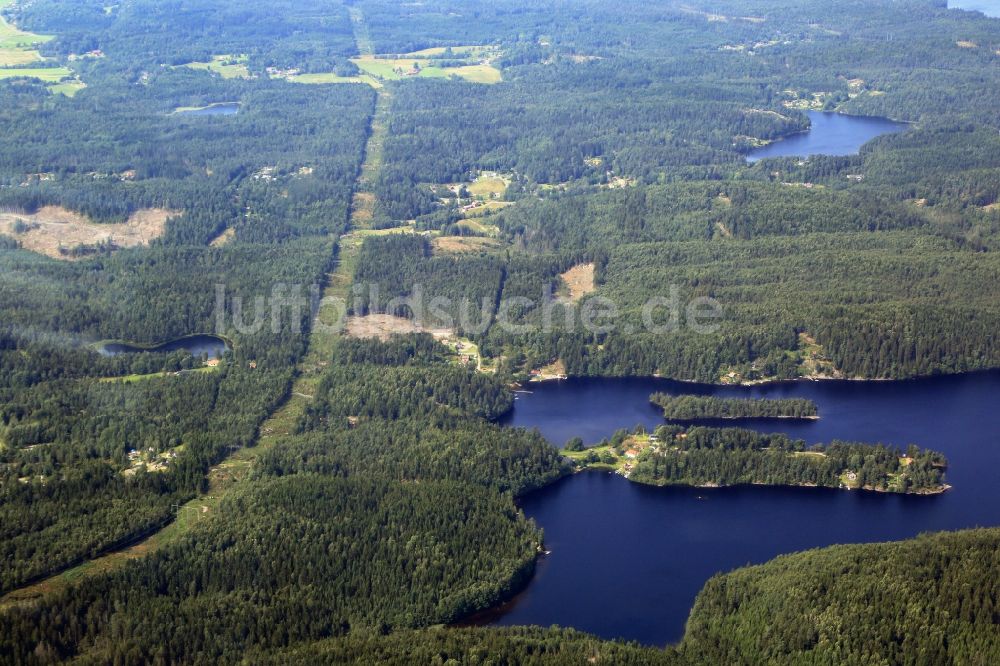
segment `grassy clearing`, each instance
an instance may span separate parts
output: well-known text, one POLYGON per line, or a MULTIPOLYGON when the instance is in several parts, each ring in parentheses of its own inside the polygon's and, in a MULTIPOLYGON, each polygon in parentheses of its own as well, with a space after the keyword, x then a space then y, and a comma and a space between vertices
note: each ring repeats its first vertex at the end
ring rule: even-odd
POLYGON ((375 88, 381 88, 382 84, 376 79, 369 75, 353 76, 346 77, 338 75, 334 73, 307 73, 289 77, 287 80, 294 83, 314 85, 351 83, 354 84, 365 84, 370 85, 375 88))
MULTIPOLYGON (((485 217, 496 211, 514 204, 514 202, 500 201, 487 201, 481 205, 464 212, 466 222, 470 224, 476 224, 470 219, 485 217)), ((482 225, 480 226, 498 231, 498 228, 492 225, 482 225)))
POLYGON ((474 219, 465 219, 459 223, 458 227, 466 229, 475 234, 495 237, 499 235, 499 227, 494 225, 490 225, 474 219))
POLYGON ((56 94, 61 94, 68 97, 73 97, 80 91, 87 87, 82 81, 76 79, 74 80, 66 81, 52 85, 50 85, 50 90, 56 94))
POLYGON ((623 461, 612 446, 597 446, 578 451, 571 451, 564 449, 560 451, 561 455, 573 461, 582 469, 591 469, 613 471, 621 469, 623 461))
POLYGON ((502 75, 499 70, 490 65, 479 64, 481 65, 472 65, 443 70, 451 74, 456 75, 470 82, 485 84, 494 84, 502 82, 502 75))
POLYGON ((381 80, 398 80, 410 78, 445 78, 457 76, 471 82, 489 84, 501 82, 502 78, 500 71, 490 65, 483 64, 467 65, 456 67, 441 67, 436 65, 432 59, 411 57, 397 58, 385 58, 366 55, 351 59, 359 69, 371 76, 381 80))
POLYGON ((501 245, 496 239, 478 236, 443 236, 433 239, 432 243, 435 254, 452 254, 475 253, 491 251, 499 249, 501 245))
POLYGON ((232 55, 214 55, 211 60, 207 62, 191 62, 182 66, 195 70, 208 71, 220 75, 223 79, 246 78, 250 78, 250 73, 247 67, 247 55, 232 56, 232 55))
POLYGON ((506 190, 509 184, 508 180, 499 176, 481 176, 467 186, 469 193, 475 197, 493 198, 501 196, 506 190))
POLYGON ((98 381, 105 383, 111 383, 120 382, 128 384, 153 379, 175 376, 193 373, 208 373, 218 371, 218 366, 203 366, 201 367, 182 371, 178 373, 170 372, 161 372, 145 374, 134 374, 116 377, 108 377, 102 378, 98 381))
POLYGON ((66 67, 52 67, 50 68, 6 68, 0 69, 0 80, 15 78, 30 78, 37 79, 45 83, 59 83, 68 78, 72 78, 75 74, 66 67))

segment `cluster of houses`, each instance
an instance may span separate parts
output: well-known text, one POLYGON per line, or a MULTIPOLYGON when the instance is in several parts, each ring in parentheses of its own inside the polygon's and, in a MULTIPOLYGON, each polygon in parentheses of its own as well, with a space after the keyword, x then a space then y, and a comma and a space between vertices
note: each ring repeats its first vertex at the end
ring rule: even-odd
POLYGON ((122 473, 126 476, 132 476, 138 473, 143 467, 148 472, 165 472, 168 468, 171 462, 178 457, 178 452, 174 450, 164 452, 157 455, 153 447, 148 447, 145 452, 135 449, 131 449, 127 455, 129 461, 130 467, 122 473))
POLYGON ((23 188, 31 186, 32 184, 42 182, 50 182, 56 180, 56 174, 43 172, 44 173, 37 173, 27 174, 26 179, 18 185, 23 188))
MULTIPOLYGON (((645 439, 633 438, 627 442, 629 446, 623 453, 625 461, 616 472, 624 477, 628 478, 634 469, 636 459, 646 450, 651 449, 658 451, 661 445, 659 437, 654 434, 645 439)), ((680 437, 687 437, 683 433, 680 437)))
POLYGON ((461 341, 462 340, 454 341, 446 338, 442 340, 442 343, 457 354, 458 354, 460 363, 467 365, 478 366, 478 358, 474 351, 474 346, 461 341))
POLYGON ((267 67, 266 72, 270 78, 290 78, 299 75, 302 71, 298 68, 289 68, 285 69, 276 67, 267 67))
POLYGON ((105 58, 105 55, 101 49, 95 49, 82 54, 71 54, 66 58, 71 62, 89 59, 105 58))

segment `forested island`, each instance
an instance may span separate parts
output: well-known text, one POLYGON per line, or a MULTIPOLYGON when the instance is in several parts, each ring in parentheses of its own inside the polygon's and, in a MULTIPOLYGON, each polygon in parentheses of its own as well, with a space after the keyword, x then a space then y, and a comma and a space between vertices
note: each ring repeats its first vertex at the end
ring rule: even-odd
POLYGON ((650 402, 663 410, 665 419, 673 421, 692 421, 716 419, 819 419, 817 405, 811 400, 798 398, 786 399, 728 399, 711 396, 679 395, 669 395, 661 393, 656 393, 650 396, 650 402))
POLYGON ((949 488, 944 482, 944 470, 948 463, 942 454, 910 445, 905 451, 886 445, 834 441, 826 445, 807 446, 804 441, 791 438, 783 434, 763 434, 748 430, 732 428, 661 426, 654 433, 618 431, 615 436, 593 448, 585 449, 577 439, 563 452, 580 468, 613 469, 633 482, 659 486, 682 485, 712 487, 755 485, 822 487, 922 495, 942 493, 949 488))

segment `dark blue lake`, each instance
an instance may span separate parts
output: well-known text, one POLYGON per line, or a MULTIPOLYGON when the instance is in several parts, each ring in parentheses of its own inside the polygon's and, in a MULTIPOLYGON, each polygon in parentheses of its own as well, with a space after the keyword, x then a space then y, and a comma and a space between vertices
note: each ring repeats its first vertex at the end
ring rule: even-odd
POLYGON ((1000 0, 949 0, 948 7, 952 9, 962 9, 972 11, 979 11, 987 16, 994 17, 1000 17, 1000 0))
POLYGON ((905 131, 907 125, 882 118, 854 116, 829 112, 808 111, 811 127, 809 131, 792 135, 784 139, 750 151, 746 157, 750 163, 769 157, 825 155, 850 155, 858 153, 861 146, 874 138, 883 134, 905 131))
POLYGON ((174 112, 179 115, 200 116, 221 116, 234 115, 238 113, 240 109, 240 103, 215 103, 202 108, 178 110, 174 112))
POLYGON ((759 430, 785 432, 813 443, 835 439, 920 445, 943 451, 949 458, 948 482, 955 488, 941 496, 917 497, 822 489, 744 487, 724 489, 656 488, 631 483, 617 475, 599 472, 581 473, 523 498, 522 509, 543 528, 550 555, 540 560, 537 575, 522 595, 480 621, 506 625, 566 625, 607 638, 624 638, 660 646, 678 640, 697 592, 711 575, 786 553, 833 544, 905 539, 923 532, 1000 524, 1000 373, 984 373, 901 382, 797 382, 755 387, 716 387, 655 380, 573 380, 530 387, 532 394, 520 394, 507 424, 539 429, 549 440, 560 444, 579 434, 592 444, 622 427, 653 426, 663 422, 647 398, 654 391, 748 397, 806 397, 819 404, 820 421, 773 421, 752 426, 759 430))
POLYGON ((196 357, 204 355, 211 359, 221 357, 229 348, 228 344, 221 338, 209 335, 196 335, 179 339, 155 346, 134 345, 121 342, 106 343, 97 348, 101 354, 111 356, 126 353, 139 353, 143 352, 160 353, 169 353, 177 351, 185 351, 196 357))

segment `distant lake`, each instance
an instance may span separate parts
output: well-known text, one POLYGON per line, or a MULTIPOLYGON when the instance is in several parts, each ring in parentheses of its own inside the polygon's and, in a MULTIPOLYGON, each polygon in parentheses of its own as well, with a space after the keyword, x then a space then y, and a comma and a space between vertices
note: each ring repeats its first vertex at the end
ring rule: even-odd
POLYGON ((907 125, 882 118, 853 116, 831 112, 808 111, 812 129, 749 151, 747 158, 750 163, 766 158, 788 156, 807 157, 813 155, 850 155, 858 153, 860 147, 872 139, 883 134, 900 132, 906 129, 907 125))
POLYGON ((949 0, 948 5, 949 9, 961 9, 973 11, 979 11, 987 16, 1000 18, 1000 0, 949 0))
POLYGON ((208 116, 221 116, 234 115, 238 113, 240 109, 240 103, 234 102, 232 103, 217 103, 198 108, 184 108, 176 110, 174 114, 183 115, 208 116))
POLYGON ((947 479, 955 488, 936 497, 903 496, 828 489, 742 487, 722 489, 656 488, 631 483, 617 475, 599 472, 580 473, 521 499, 521 506, 545 531, 545 543, 551 554, 541 559, 534 579, 514 603, 478 618, 480 622, 504 625, 566 625, 607 638, 626 638, 657 646, 680 640, 696 594, 711 575, 787 553, 831 544, 899 540, 929 531, 1000 525, 1000 409, 1000 373, 982 373, 899 382, 795 382, 753 387, 717 387, 648 379, 571 380, 529 387, 531 394, 520 394, 506 424, 534 428, 559 445, 577 434, 592 444, 620 429, 642 423, 651 428, 665 421, 647 399, 655 391, 741 397, 807 397, 819 404, 820 421, 773 421, 749 426, 761 431, 780 431, 816 444, 834 439, 919 445, 944 451, 950 462, 947 479))
POLYGON ((135 345, 122 342, 112 342, 101 345, 98 350, 101 354, 111 356, 126 353, 139 353, 143 352, 158 353, 169 353, 183 350, 196 357, 204 355, 211 359, 218 358, 230 349, 226 341, 219 337, 208 335, 195 335, 168 342, 160 345, 154 346, 135 345))

